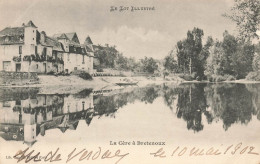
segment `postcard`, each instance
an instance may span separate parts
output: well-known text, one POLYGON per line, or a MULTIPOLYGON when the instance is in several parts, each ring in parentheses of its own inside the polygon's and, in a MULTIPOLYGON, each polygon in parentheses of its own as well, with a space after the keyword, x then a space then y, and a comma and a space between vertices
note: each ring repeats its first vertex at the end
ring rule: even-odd
POLYGON ((188 164, 192 163, 207 164, 260 164, 260 0, 82 0, 0 0, 0 148, 0 164, 33 163, 43 164, 47 163, 62 164, 134 164, 188 164))

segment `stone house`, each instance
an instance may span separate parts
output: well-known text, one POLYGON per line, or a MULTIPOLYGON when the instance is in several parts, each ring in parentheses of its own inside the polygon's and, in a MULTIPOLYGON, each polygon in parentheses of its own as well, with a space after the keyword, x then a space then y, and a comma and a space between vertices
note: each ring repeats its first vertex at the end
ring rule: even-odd
POLYGON ((35 46, 37 45, 36 40, 37 27, 34 25, 32 21, 29 21, 25 26, 24 24, 20 27, 7 27, 1 31, 0 32, 0 56, 1 54, 0 70, 8 71, 25 72, 29 71, 28 66, 27 64, 22 65, 23 61, 22 58, 27 55, 31 55, 34 54, 35 56, 35 46))
MULTIPOLYGON (((45 31, 39 32, 37 28, 31 20, 26 25, 24 24, 20 27, 7 27, 0 32, 0 71, 15 72, 35 72, 39 73, 58 72, 66 72, 70 73, 74 70, 84 70, 92 74, 93 68, 93 53, 91 49, 91 45, 80 44, 78 37, 76 33, 69 33, 57 34, 52 37, 46 35, 45 31)), ((88 37, 90 41, 92 40, 88 37)))
POLYGON ((55 34, 53 37, 57 39, 60 43, 62 43, 64 50, 63 55, 64 67, 64 71, 67 73, 69 73, 73 71, 74 70, 83 70, 89 72, 90 74, 92 73, 93 65, 93 61, 91 53, 85 48, 85 46, 80 44, 78 37, 75 31, 74 33, 69 33, 55 34))

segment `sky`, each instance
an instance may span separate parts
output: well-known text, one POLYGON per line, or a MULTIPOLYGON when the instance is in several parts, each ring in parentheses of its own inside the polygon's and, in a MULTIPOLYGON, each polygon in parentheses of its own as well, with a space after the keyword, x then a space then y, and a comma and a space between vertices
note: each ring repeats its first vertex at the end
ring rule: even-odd
POLYGON ((22 0, 0 0, 0 30, 9 27, 21 26, 22 24, 32 20, 37 27, 39 31, 45 31, 47 35, 51 36, 56 33, 76 32, 82 44, 85 38, 89 35, 94 43, 103 45, 107 44, 116 46, 118 50, 128 57, 134 57, 139 59, 145 56, 160 59, 164 58, 175 46, 178 41, 185 38, 188 30, 192 30, 195 26, 204 30, 204 42, 208 36, 221 40, 223 32, 227 30, 232 34, 237 34, 235 24, 221 15, 229 12, 234 0, 22 0), (138 11, 130 12, 131 6, 138 7, 154 7, 156 10, 144 11, 138 11), (111 6, 118 7, 122 6, 129 7, 129 10, 123 11, 110 11, 111 6))

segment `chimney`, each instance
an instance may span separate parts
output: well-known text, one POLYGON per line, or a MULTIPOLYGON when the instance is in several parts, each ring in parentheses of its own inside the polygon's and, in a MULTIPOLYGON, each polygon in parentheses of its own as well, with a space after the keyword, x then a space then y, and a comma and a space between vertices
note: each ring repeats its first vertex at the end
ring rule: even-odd
POLYGON ((46 34, 43 30, 40 35, 40 41, 41 43, 45 43, 46 41, 46 34))

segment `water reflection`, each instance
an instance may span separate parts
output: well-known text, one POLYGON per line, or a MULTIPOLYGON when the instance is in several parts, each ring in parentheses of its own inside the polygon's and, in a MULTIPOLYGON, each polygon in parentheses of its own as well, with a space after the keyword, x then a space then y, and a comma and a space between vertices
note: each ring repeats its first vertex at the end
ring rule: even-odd
POLYGON ((64 133, 68 130, 76 130, 80 119, 85 121, 88 127, 91 123, 93 117, 101 118, 102 116, 116 118, 116 112, 130 103, 133 104, 137 101, 147 104, 152 104, 157 99, 163 103, 176 114, 176 117, 186 122, 187 129, 196 132, 203 130, 205 124, 210 124, 214 121, 223 124, 223 128, 227 131, 233 124, 248 124, 254 115, 260 120, 260 84, 218 84, 196 83, 194 84, 182 84, 177 86, 168 84, 147 86, 142 88, 135 87, 135 88, 98 90, 86 89, 74 94, 42 94, 39 88, 4 88, 0 90, 0 136, 6 140, 11 140, 22 141, 29 145, 34 144, 38 135, 45 135, 46 130, 57 128, 64 133), (203 122, 203 117, 207 120, 203 122))

